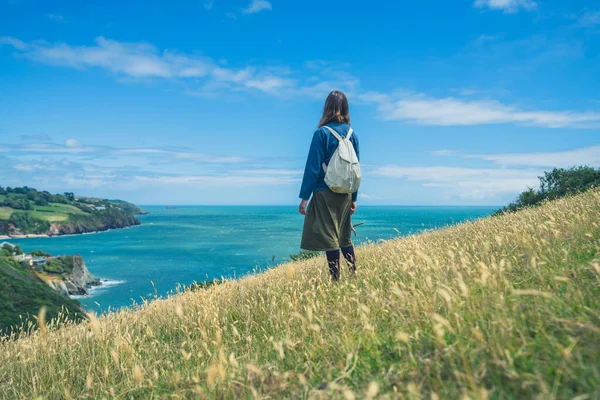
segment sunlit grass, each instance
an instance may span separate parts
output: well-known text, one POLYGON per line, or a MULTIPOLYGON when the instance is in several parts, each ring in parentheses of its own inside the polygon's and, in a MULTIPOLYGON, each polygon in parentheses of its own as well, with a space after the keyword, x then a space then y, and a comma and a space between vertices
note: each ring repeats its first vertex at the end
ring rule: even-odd
POLYGON ((376 398, 570 398, 587 399, 600 398, 600 192, 595 191, 514 214, 485 219, 358 249, 358 279, 353 280, 343 273, 340 283, 331 283, 323 257, 282 265, 265 273, 148 303, 133 311, 119 311, 82 324, 55 329, 53 323, 42 324, 43 329, 27 337, 4 343, 0 349, 0 398, 183 398, 205 397, 376 398))
POLYGON ((56 222, 60 222, 68 220, 68 215, 66 214, 57 213, 53 212, 52 213, 48 212, 34 211, 29 211, 29 212, 34 218, 47 221, 51 223, 56 222))
POLYGON ((39 219, 45 214, 53 213, 59 215, 64 215, 65 218, 68 218, 68 214, 85 215, 87 214, 80 209, 72 205, 68 204, 55 203, 51 203, 46 206, 35 206, 34 210, 39 219))
POLYGON ((6 220, 10 218, 10 216, 14 210, 12 208, 6 207, 0 207, 0 219, 2 219, 6 220))

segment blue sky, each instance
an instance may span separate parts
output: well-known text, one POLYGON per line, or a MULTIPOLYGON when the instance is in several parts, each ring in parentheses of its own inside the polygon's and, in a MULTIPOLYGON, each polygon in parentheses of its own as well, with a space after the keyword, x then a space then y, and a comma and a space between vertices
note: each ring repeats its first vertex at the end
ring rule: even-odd
POLYGON ((307 150, 328 91, 344 89, 350 101, 353 127, 360 137, 364 177, 360 199, 361 204, 438 205, 502 205, 536 181, 543 170, 580 164, 600 166, 600 4, 594 1, 496 0, 447 0, 366 2, 254 0, 143 1, 62 1, 0 0, 0 186, 31 186, 55 192, 71 191, 84 195, 126 199, 141 204, 296 204, 307 150))

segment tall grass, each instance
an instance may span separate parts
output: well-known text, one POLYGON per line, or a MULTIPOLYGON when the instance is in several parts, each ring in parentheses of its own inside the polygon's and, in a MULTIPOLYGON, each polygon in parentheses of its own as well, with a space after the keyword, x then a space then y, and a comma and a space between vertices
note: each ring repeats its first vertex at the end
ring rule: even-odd
POLYGON ((261 274, 148 303, 133 311, 122 311, 56 330, 51 324, 41 324, 43 329, 26 337, 4 343, 0 349, 0 398, 285 398, 429 398, 433 399, 540 398, 600 399, 600 191, 594 191, 519 212, 360 248, 357 280, 344 275, 339 283, 331 283, 323 257, 286 264, 261 274))

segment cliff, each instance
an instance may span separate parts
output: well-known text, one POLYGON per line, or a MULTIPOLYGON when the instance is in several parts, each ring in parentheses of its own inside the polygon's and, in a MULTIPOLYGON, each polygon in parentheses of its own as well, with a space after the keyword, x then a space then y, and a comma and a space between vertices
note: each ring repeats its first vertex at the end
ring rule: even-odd
POLYGON ((30 268, 21 266, 20 264, 8 257, 0 257, 0 335, 10 332, 11 327, 25 326, 30 322, 35 324, 35 317, 39 314, 41 307, 46 307, 46 320, 56 319, 61 313, 65 318, 78 321, 85 318, 85 313, 78 302, 54 290, 43 282, 30 268))
POLYGON ((0 236, 13 237, 24 237, 32 235, 40 235, 55 236, 59 235, 88 233, 139 225, 140 222, 135 215, 146 213, 137 206, 121 200, 106 200, 93 198, 75 197, 73 193, 58 194, 54 195, 47 192, 41 192, 31 188, 4 188, 0 187, 0 236))
POLYGON ((89 272, 82 257, 78 254, 73 256, 67 256, 59 257, 50 261, 47 265, 42 268, 44 272, 42 276, 50 287, 65 295, 87 295, 90 287, 101 285, 101 281, 89 272))
POLYGON ((49 230, 45 233, 51 236, 63 235, 70 234, 79 234, 84 233, 105 231, 111 229, 118 229, 133 226, 140 225, 140 221, 135 216, 119 210, 112 213, 112 215, 107 213, 90 216, 72 216, 70 221, 62 223, 51 223, 49 230))

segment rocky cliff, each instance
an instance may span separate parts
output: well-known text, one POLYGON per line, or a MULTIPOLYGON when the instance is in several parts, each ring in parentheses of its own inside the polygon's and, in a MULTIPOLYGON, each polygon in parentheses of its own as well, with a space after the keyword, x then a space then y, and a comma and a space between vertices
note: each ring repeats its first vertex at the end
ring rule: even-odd
MULTIPOLYGON (((2 334, 8 334, 13 328, 21 326, 27 327, 29 323, 36 324, 36 317, 42 307, 46 308, 46 320, 56 319, 61 314, 63 319, 79 321, 85 318, 85 313, 78 301, 68 298, 50 287, 39 278, 29 265, 22 265, 11 257, 0 257, 0 345, 2 334)), ((4 398, 3 393, 0 389, 0 398, 4 398)))
POLYGON ((104 231, 111 229, 118 229, 133 226, 140 225, 140 221, 133 215, 121 211, 117 211, 117 216, 112 215, 98 214, 91 216, 71 216, 70 221, 58 223, 52 223, 46 234, 52 236, 86 233, 104 231))
POLYGON ((47 282, 51 287, 63 294, 68 295, 87 295, 90 287, 101 285, 101 281, 89 272, 82 257, 79 255, 70 256, 60 257, 61 261, 71 267, 64 272, 50 277, 47 282))

